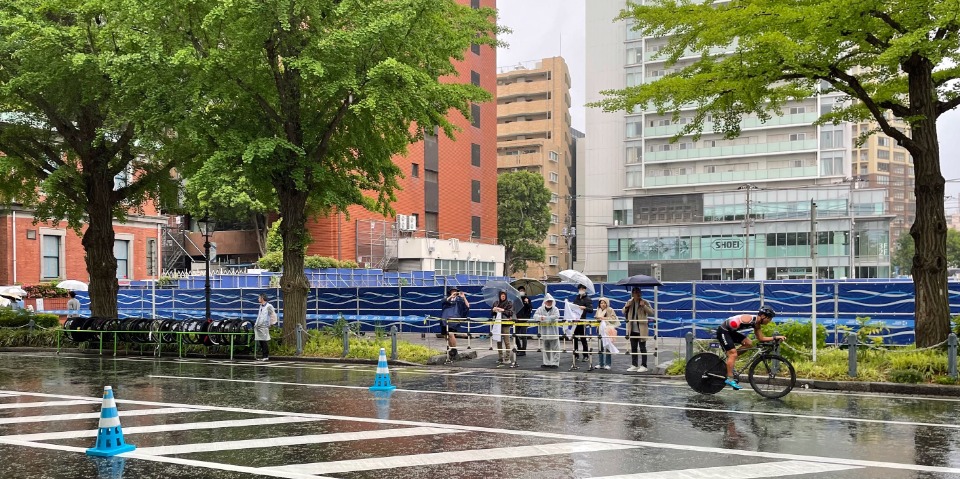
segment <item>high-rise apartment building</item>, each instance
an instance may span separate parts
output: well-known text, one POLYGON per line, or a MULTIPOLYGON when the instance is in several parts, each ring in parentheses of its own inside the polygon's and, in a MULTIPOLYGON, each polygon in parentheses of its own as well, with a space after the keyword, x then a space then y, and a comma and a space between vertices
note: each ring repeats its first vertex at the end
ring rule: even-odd
MULTIPOLYGON (((764 121, 754 116, 744 116, 741 136, 730 140, 715 132, 709 117, 700 138, 674 136, 694 118, 694 109, 684 110, 676 117, 643 110, 608 113, 588 108, 586 122, 589 136, 584 163, 577 168, 584 176, 582 196, 586 201, 583 213, 588 220, 580 229, 578 241, 585 273, 613 281, 636 273, 660 273, 665 280, 740 279, 836 278, 889 275, 889 220, 885 190, 850 188, 842 182, 851 175, 852 124, 814 126, 819 116, 845 101, 839 94, 825 94, 786 104, 781 115, 764 121), (818 243, 817 271, 812 270, 811 243, 818 243), (810 218, 814 208, 819 219, 813 232, 810 218)), ((601 100, 601 92, 652 82, 700 59, 695 53, 668 67, 659 52, 668 43, 666 38, 644 37, 627 23, 612 21, 627 4, 624 0, 598 0, 588 3, 586 22, 587 102, 601 100)))
POLYGON ((525 276, 548 278, 571 266, 573 261, 572 241, 574 236, 573 175, 574 154, 570 112, 571 100, 571 79, 566 62, 560 56, 502 68, 497 77, 497 156, 499 173, 525 170, 543 176, 545 184, 551 192, 550 208, 551 222, 544 245, 546 253, 546 262, 529 262, 525 276))
MULTIPOLYGON (((386 218, 358 207, 349 208, 349 215, 337 215, 321 218, 309 225, 312 241, 306 252, 357 262, 363 266, 402 271, 427 270, 442 274, 501 274, 503 270, 503 248, 497 245, 496 184, 496 103, 472 104, 470 120, 455 112, 452 119, 460 129, 453 140, 440 133, 410 147, 407 155, 393 158, 404 174, 393 205, 397 218, 386 218)), ((471 83, 496 95, 496 48, 475 44, 456 65, 458 75, 444 81, 471 83)), ((496 0, 457 0, 463 4, 478 8, 496 8, 496 0)))
MULTIPOLYGON (((891 244, 895 244, 900 235, 908 234, 916 216, 915 179, 913 158, 907 150, 902 147, 893 139, 881 133, 876 133, 868 138, 864 144, 859 146, 855 145, 852 158, 852 171, 854 176, 872 188, 879 188, 887 190, 887 211, 896 216, 891 223, 891 244)), ((878 129, 876 123, 861 123, 852 126, 853 136, 878 129)), ((907 128, 904 122, 890 118, 893 125, 901 129, 907 128)))

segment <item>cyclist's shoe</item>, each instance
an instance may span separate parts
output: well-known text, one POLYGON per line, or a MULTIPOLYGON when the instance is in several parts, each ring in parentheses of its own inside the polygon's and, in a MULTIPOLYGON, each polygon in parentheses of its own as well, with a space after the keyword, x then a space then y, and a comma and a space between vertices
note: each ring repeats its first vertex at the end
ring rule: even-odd
POLYGON ((738 382, 733 379, 727 379, 725 380, 725 384, 729 386, 735 390, 741 390, 742 388, 738 383, 738 382))

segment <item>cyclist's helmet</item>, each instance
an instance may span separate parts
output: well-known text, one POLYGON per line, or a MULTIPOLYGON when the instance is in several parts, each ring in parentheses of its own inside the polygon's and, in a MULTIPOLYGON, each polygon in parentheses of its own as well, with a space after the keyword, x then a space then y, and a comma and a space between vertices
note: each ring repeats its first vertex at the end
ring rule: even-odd
POLYGON ((776 312, 771 308, 768 306, 763 306, 758 310, 758 315, 763 315, 767 317, 772 319, 776 316, 776 312))

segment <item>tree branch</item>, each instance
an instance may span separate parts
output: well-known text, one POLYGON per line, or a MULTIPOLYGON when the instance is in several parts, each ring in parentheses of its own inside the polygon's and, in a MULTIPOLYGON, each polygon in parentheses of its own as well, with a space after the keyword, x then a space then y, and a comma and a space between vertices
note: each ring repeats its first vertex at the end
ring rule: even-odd
POLYGON ((881 20, 889 26, 899 33, 903 34, 907 33, 906 29, 890 16, 888 13, 880 11, 871 11, 870 15, 881 20))
POLYGON ((937 109, 937 117, 951 110, 960 106, 960 95, 948 101, 942 102, 938 102, 937 109))
POLYGON ((349 109, 352 95, 348 94, 348 98, 343 100, 334 117, 327 126, 321 140, 312 156, 319 161, 328 153, 329 147, 334 133, 339 126, 349 109))
POLYGON ((871 113, 883 132, 895 140, 913 153, 911 148, 915 146, 915 142, 908 136, 891 125, 884 116, 880 106, 876 103, 856 77, 840 69, 833 64, 829 67, 832 78, 823 78, 838 88, 841 86, 852 92, 852 96, 863 102, 864 104, 871 113))
POLYGON ((155 183, 159 180, 170 176, 170 172, 176 163, 176 160, 171 160, 160 167, 141 176, 134 181, 112 192, 112 203, 118 203, 135 196, 146 190, 150 185, 155 183))

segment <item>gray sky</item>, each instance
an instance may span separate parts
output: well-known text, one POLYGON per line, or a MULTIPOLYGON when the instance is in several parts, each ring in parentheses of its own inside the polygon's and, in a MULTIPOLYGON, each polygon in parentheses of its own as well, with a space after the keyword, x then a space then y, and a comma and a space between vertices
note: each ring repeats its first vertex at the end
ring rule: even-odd
MULTIPOLYGON (((586 0, 497 0, 501 23, 514 31, 502 38, 510 45, 498 52, 498 66, 510 66, 522 62, 555 56, 563 56, 567 62, 572 76, 572 98, 573 108, 571 112, 574 128, 584 131, 585 39, 584 12, 586 0)), ((938 124, 940 136, 941 163, 944 177, 948 180, 947 189, 949 195, 960 196, 960 110, 955 110, 942 116, 938 124), (957 178, 956 182, 948 181, 957 178)), ((954 208, 949 214, 959 212, 954 208)))

